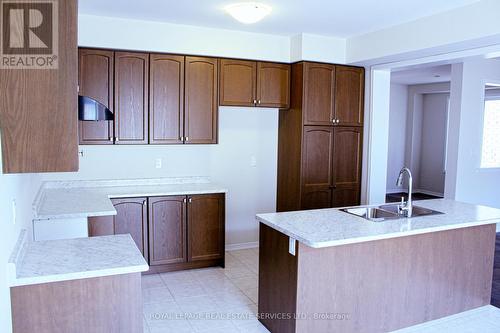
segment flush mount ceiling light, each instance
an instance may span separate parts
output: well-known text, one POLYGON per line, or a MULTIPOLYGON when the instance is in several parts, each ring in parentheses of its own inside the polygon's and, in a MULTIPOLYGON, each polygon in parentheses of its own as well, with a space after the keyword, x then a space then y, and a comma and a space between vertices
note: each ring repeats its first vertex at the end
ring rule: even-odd
POLYGON ((233 18, 241 22, 246 24, 250 24, 255 23, 261 20, 271 12, 272 8, 269 6, 261 3, 255 2, 246 2, 244 3, 239 3, 230 5, 224 8, 233 18))

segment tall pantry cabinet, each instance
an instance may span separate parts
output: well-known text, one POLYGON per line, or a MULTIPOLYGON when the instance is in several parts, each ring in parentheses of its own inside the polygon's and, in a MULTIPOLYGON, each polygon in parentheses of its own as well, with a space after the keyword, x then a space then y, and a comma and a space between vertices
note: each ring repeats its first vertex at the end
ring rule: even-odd
POLYGON ((280 111, 279 122, 277 211, 284 211, 325 208, 358 205, 360 199, 362 142, 364 91, 364 68, 307 62, 300 62, 292 65, 291 96, 291 105, 289 111, 280 111))

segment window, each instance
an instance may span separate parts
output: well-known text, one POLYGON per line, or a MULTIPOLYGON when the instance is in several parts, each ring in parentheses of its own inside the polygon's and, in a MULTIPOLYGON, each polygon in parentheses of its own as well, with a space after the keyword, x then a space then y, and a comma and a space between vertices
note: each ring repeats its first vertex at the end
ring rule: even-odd
POLYGON ((481 168, 500 168, 500 98, 496 98, 492 99, 487 99, 485 102, 482 150, 481 163, 481 168))

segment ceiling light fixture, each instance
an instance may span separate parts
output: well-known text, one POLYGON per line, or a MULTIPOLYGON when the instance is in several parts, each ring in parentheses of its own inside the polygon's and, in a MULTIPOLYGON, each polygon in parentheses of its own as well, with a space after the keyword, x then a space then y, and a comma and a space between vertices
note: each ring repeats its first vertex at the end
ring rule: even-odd
POLYGON ((258 22, 271 13, 272 9, 270 6, 261 3, 255 2, 246 2, 244 3, 239 3, 226 6, 225 9, 233 18, 245 24, 250 24, 258 22))

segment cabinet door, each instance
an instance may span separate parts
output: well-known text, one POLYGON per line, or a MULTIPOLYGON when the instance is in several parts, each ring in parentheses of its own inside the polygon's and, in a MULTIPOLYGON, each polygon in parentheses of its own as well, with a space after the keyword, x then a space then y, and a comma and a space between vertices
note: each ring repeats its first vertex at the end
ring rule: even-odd
POLYGON ((194 195, 189 197, 188 202, 188 261, 192 262, 203 260, 211 260, 222 259, 224 256, 224 236, 225 232, 224 228, 225 218, 225 203, 224 194, 211 194, 207 195, 194 195))
POLYGON ((148 140, 148 79, 149 55, 140 53, 115 52, 115 126, 116 144, 147 144, 148 140))
POLYGON ((291 70, 290 65, 285 64, 262 62, 258 62, 257 67, 257 105, 263 107, 269 107, 285 109, 289 108, 290 98, 290 84, 291 70))
MULTIPOLYGON (((79 49, 79 95, 90 97, 100 102, 113 111, 113 81, 114 59, 114 52, 112 51, 85 49, 79 49)), ((79 143, 83 145, 102 144, 113 144, 114 137, 113 128, 113 121, 79 121, 79 143)))
POLYGON ((117 213, 117 215, 113 217, 113 224, 114 234, 130 234, 134 240, 137 246, 145 258, 148 259, 148 243, 147 220, 147 198, 136 198, 114 199, 112 201, 117 213))
POLYGON ((220 100, 219 104, 223 106, 254 106, 256 99, 257 65, 256 61, 231 60, 229 59, 220 59, 220 100))
POLYGON ((168 197, 159 197, 149 198, 149 261, 150 265, 157 265, 186 262, 187 261, 186 232, 186 196, 170 196, 168 197))
POLYGON ((312 63, 304 63, 304 99, 303 104, 304 112, 304 125, 332 125, 334 117, 335 97, 335 66, 333 65, 312 63))
POLYGON ((331 207, 332 200, 333 178, 333 127, 321 126, 304 126, 303 141, 302 172, 302 184, 301 209, 326 208, 331 207))
POLYGON ((149 143, 154 144, 182 144, 183 131, 184 93, 184 56, 162 55, 150 54, 150 80, 149 103, 150 107, 149 118, 149 143))
POLYGON ((339 125, 352 126, 362 126, 363 122, 364 96, 364 70, 360 68, 341 66, 336 66, 335 102, 335 118, 339 120, 339 125))
POLYGON ((334 169, 334 184, 335 188, 333 198, 333 207, 337 207, 358 205, 360 200, 361 169, 362 149, 362 129, 358 127, 336 127, 334 131, 334 150, 333 159, 334 169))
MULTIPOLYGON (((3 173, 78 172, 78 143, 77 68, 78 64, 77 49, 77 0, 72 0, 58 1, 58 40, 57 69, 36 69, 4 68, 0 69, 0 124, 2 163, 3 173)), ((25 31, 26 40, 35 34, 30 32, 31 26, 27 29, 28 22, 19 19, 11 21, 11 29, 17 33, 25 31)), ((42 33, 47 36, 48 31, 42 26, 33 29, 37 34, 42 33)), ((6 30, 7 21, 2 19, 1 23, 6 30)), ((32 8, 29 4, 17 3, 32 8)), ((4 60, 11 56, 6 54, 4 60)), ((26 55, 30 61, 32 56, 26 55)), ((2 7, 7 3, 2 1, 2 7)), ((7 43, 1 47, 8 47, 7 43)), ((46 26, 52 26, 49 22, 46 26)))
POLYGON ((198 144, 206 144, 217 143, 217 102, 218 80, 217 59, 213 58, 197 57, 186 57, 185 70, 185 143, 198 144))

